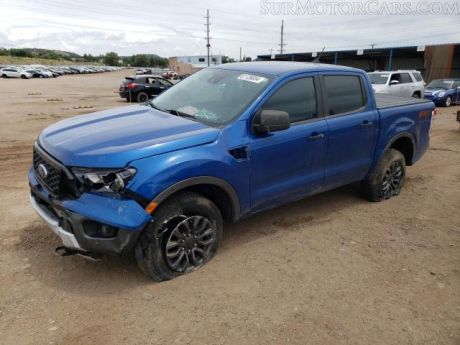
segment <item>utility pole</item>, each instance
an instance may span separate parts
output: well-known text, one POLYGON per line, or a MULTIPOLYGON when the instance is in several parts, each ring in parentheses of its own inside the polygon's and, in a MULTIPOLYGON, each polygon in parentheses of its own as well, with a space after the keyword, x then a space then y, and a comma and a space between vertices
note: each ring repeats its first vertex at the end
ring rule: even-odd
POLYGON ((239 60, 241 63, 242 59, 242 47, 240 47, 240 52, 239 56, 240 54, 239 60))
POLYGON ((207 14, 205 18, 206 20, 206 36, 207 46, 206 44, 207 50, 207 62, 208 68, 210 65, 210 46, 211 48, 210 41, 210 20, 209 22, 210 18, 209 9, 207 9, 207 14))
POLYGON ((280 48, 279 51, 281 55, 282 55, 284 51, 284 47, 286 44, 284 42, 284 20, 282 20, 281 27, 281 28, 280 45, 279 43, 280 48))

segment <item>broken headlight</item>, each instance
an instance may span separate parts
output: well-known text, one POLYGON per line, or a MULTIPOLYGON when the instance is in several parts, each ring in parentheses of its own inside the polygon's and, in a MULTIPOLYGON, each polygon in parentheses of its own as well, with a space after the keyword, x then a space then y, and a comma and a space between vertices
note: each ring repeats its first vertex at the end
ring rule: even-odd
POLYGON ((136 173, 136 169, 135 168, 99 170, 83 168, 73 168, 72 171, 85 190, 101 192, 122 192, 129 181, 133 178, 136 173))

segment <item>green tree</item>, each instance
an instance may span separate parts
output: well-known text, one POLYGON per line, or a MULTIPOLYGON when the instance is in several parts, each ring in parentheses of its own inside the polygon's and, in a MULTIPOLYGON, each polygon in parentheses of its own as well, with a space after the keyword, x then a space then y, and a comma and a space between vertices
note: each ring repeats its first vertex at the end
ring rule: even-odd
POLYGON ((119 63, 119 57, 117 53, 113 52, 109 52, 107 53, 106 53, 103 59, 103 63, 106 65, 113 66, 117 66, 119 63))
POLYGON ((150 60, 148 55, 142 54, 138 54, 140 55, 134 55, 132 59, 132 65, 136 67, 146 67, 150 65, 150 60))

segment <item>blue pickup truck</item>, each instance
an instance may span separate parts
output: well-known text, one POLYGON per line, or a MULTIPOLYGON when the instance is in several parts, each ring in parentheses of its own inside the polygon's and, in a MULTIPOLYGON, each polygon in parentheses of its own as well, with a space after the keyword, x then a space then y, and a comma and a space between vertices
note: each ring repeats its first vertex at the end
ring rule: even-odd
POLYGON ((371 201, 381 201, 399 194, 404 181, 406 166, 414 164, 429 147, 429 133, 434 104, 428 100, 387 96, 374 96, 368 76, 362 70, 333 65, 287 62, 253 62, 214 66, 196 73, 149 102, 67 119, 44 129, 33 148, 33 165, 29 172, 32 206, 61 239, 64 246, 55 249, 62 255, 78 254, 94 258, 109 253, 134 255, 142 271, 154 280, 163 281, 194 270, 208 262, 215 254, 222 236, 224 221, 233 222, 254 213, 361 180, 363 195, 371 201))

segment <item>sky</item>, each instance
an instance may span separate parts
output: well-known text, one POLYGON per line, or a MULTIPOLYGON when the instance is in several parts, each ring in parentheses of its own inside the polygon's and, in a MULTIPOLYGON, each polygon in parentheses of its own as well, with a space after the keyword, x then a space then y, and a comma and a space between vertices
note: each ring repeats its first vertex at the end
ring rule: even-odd
MULTIPOLYGON (((273 0, 238 0, 224 1, 198 0, 194 1, 176 0, 162 1, 110 0, 0 0, 0 47, 28 47, 57 49, 79 53, 102 54, 112 50, 121 55, 128 55, 144 53, 154 53, 164 57, 183 55, 206 55, 205 28, 206 9, 210 9, 211 35, 211 53, 227 55, 239 59, 240 47, 244 56, 254 57, 279 49, 281 20, 284 20, 284 30, 285 52, 309 52, 340 49, 367 49, 373 44, 378 47, 413 45, 424 45, 440 43, 460 43, 460 15, 437 15, 433 14, 403 15, 364 15, 360 13, 353 15, 322 13, 315 15, 290 11, 282 4, 270 4, 273 0)), ((307 0, 282 0, 293 3, 300 1, 305 5, 307 0)), ((413 7, 419 1, 412 1, 413 7)))

